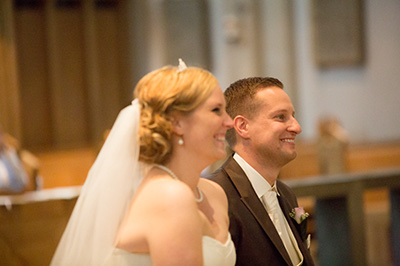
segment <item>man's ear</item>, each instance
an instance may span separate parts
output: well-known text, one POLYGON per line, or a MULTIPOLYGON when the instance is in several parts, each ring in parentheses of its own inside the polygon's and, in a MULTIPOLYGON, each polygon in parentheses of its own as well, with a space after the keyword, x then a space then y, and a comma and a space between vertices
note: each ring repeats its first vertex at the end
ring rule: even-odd
POLYGON ((234 129, 236 130, 237 134, 241 136, 242 138, 247 139, 249 138, 248 133, 248 128, 249 124, 247 118, 246 118, 243 116, 239 115, 234 118, 233 123, 234 129))

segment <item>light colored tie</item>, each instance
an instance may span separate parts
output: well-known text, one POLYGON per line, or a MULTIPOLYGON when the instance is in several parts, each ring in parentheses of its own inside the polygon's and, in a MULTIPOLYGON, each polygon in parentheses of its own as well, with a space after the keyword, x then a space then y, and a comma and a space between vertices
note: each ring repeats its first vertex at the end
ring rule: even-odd
POLYGON ((300 250, 293 245, 297 245, 297 243, 293 243, 294 236, 290 237, 291 231, 289 232, 290 228, 284 216, 279 204, 277 197, 278 193, 275 187, 272 187, 271 190, 267 191, 262 197, 265 207, 278 233, 281 238, 293 264, 298 266, 302 259, 301 260, 302 255, 297 252, 300 250))

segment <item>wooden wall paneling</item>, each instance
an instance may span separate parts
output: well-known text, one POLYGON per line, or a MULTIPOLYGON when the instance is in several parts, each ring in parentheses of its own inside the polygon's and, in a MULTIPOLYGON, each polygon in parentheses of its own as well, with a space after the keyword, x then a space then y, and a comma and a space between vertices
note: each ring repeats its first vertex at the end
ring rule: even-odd
POLYGON ((120 6, 118 1, 112 1, 106 5, 101 2, 84 2, 84 35, 87 85, 88 101, 88 110, 91 140, 95 145, 103 141, 105 130, 109 129, 113 124, 118 113, 123 106, 130 103, 131 97, 126 101, 123 101, 124 97, 122 96, 124 89, 122 79, 126 79, 126 73, 130 74, 130 70, 125 70, 121 60, 121 55, 125 50, 125 36, 120 34, 120 29, 125 26, 125 20, 120 15, 121 11, 120 6))
MULTIPOLYGON (((138 0, 130 2, 126 1, 119 1, 117 6, 118 18, 118 49, 119 71, 119 81, 120 103, 123 106, 130 104, 133 98, 133 90, 138 80, 135 79, 135 74, 137 74, 136 67, 140 62, 135 60, 134 55, 134 47, 135 43, 131 40, 137 35, 134 31, 134 25, 130 24, 130 17, 137 15, 130 11, 130 5, 134 6, 134 8, 140 8, 137 4, 138 0)), ((147 10, 141 9, 135 12, 143 12, 144 17, 147 10)), ((144 21, 139 22, 139 26, 143 26, 144 21)))
POLYGON ((5 131, 6 131, 18 139, 22 138, 21 137, 20 109, 17 70, 15 35, 14 25, 13 21, 14 19, 12 5, 12 1, 0 1, 0 121, 5 131))
POLYGON ((49 147, 52 143, 52 132, 50 111, 48 74, 47 63, 45 12, 43 4, 38 6, 16 6, 15 15, 15 20, 16 40, 18 51, 18 63, 21 106, 21 124, 23 135, 23 145, 30 148, 41 147, 49 147))
POLYGON ((103 130, 111 128, 121 107, 121 94, 122 90, 121 85, 121 67, 119 59, 119 54, 124 51, 120 48, 120 43, 123 41, 119 33, 119 14, 117 5, 111 5, 109 6, 97 6, 95 10, 96 28, 96 40, 99 76, 99 92, 102 104, 102 112, 96 114, 101 117, 103 130))
POLYGON ((54 139, 54 144, 58 147, 81 145, 88 142, 89 136, 88 124, 87 103, 85 72, 83 32, 83 13, 81 4, 71 5, 59 5, 52 2, 47 2, 47 27, 49 59, 49 71, 51 95, 52 119, 54 139))
POLYGON ((84 19, 84 53, 85 63, 87 99, 87 109, 89 124, 90 138, 94 143, 102 139, 102 133, 104 129, 102 124, 103 124, 101 113, 102 113, 102 98, 99 92, 101 84, 99 79, 98 52, 96 33, 96 20, 93 2, 89 1, 84 1, 83 5, 84 19))

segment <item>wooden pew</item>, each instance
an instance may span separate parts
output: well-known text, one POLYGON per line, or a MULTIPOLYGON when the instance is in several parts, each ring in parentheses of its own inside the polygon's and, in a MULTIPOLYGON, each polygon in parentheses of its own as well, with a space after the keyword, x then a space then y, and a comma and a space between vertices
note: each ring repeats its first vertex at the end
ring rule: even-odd
POLYGON ((39 191, 29 192, 20 195, 4 196, 0 196, 0 265, 20 265, 41 266, 49 264, 64 230, 74 206, 80 191, 81 187, 67 187, 69 188, 47 189, 39 191))

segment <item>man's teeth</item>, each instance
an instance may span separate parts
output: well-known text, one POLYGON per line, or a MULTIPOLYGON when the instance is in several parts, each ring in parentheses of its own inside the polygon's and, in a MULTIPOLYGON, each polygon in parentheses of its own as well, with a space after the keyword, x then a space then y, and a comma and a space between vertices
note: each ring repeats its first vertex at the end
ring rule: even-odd
POLYGON ((216 139, 219 141, 225 141, 225 137, 217 137, 216 139))
POLYGON ((294 139, 284 139, 281 141, 286 142, 294 143, 294 139))

